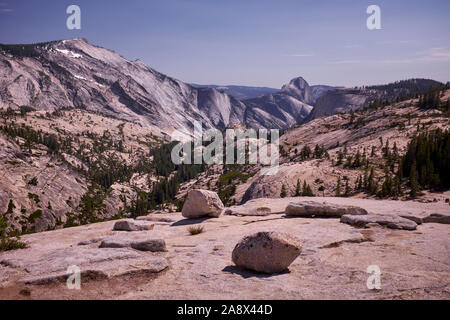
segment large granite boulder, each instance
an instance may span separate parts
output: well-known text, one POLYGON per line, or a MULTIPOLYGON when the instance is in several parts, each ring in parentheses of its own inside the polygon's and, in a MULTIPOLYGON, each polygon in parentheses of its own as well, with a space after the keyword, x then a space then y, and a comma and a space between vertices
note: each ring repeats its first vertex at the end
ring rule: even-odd
POLYGON ((340 217, 344 215, 367 215, 367 211, 362 208, 354 206, 342 205, 328 203, 324 202, 322 203, 310 201, 305 201, 301 202, 291 202, 287 207, 285 213, 288 216, 315 216, 336 217, 340 217))
POLYGON ((224 208, 224 206, 217 193, 206 190, 196 189, 190 191, 184 204, 182 210, 182 215, 187 218, 197 218, 206 216, 215 217, 219 217, 221 213, 224 208))
POLYGON ((276 232, 260 232, 253 235, 243 238, 235 247, 232 253, 232 261, 238 266, 255 271, 269 274, 282 272, 287 269, 290 264, 300 255, 302 247, 300 241, 295 237, 289 234, 276 232))

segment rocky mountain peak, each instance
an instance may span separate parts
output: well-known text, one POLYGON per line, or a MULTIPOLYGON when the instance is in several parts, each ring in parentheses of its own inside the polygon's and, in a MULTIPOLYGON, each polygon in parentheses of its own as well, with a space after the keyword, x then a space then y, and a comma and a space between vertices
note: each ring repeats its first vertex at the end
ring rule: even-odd
POLYGON ((293 79, 287 84, 282 87, 281 92, 282 92, 291 96, 303 102, 307 103, 311 103, 311 90, 309 85, 308 82, 301 77, 298 77, 293 79))

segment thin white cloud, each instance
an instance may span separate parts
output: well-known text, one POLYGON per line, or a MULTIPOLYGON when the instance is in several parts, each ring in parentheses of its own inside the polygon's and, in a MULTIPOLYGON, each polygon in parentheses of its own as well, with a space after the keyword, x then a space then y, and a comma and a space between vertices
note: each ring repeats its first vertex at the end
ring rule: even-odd
POLYGON ((8 3, 4 2, 0 2, 0 13, 4 13, 13 12, 13 10, 14 9, 8 8, 8 3))
POLYGON ((292 57, 311 57, 315 55, 312 53, 302 53, 300 54, 286 54, 283 56, 292 57))
POLYGON ((380 41, 375 43, 378 45, 387 45, 404 44, 411 44, 417 42, 413 40, 388 40, 386 41, 380 41))
POLYGON ((341 60, 339 61, 331 61, 327 63, 330 64, 335 65, 346 64, 358 64, 362 62, 358 60, 341 60))
POLYGON ((344 48, 349 49, 360 48, 363 46, 359 44, 348 44, 350 45, 345 45, 344 48))
POLYGON ((424 62, 450 62, 450 49, 441 47, 437 47, 435 48, 431 48, 425 51, 417 53, 416 56, 408 58, 403 59, 383 60, 379 62, 389 64, 408 64, 424 62))

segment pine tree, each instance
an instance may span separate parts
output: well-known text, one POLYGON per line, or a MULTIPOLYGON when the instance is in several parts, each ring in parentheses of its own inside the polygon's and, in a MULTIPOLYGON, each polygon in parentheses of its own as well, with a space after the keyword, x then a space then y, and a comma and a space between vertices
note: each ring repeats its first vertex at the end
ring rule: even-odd
POLYGON ((368 192, 373 195, 374 194, 376 194, 378 187, 378 185, 376 181, 375 180, 375 176, 374 169, 375 168, 371 167, 370 172, 368 179, 368 192))
POLYGON ((341 179, 339 175, 337 182, 337 185, 335 195, 336 197, 340 197, 341 195, 341 179))
POLYGON ((342 151, 338 151, 337 161, 336 164, 337 166, 341 165, 343 161, 344 155, 342 151))
POLYGON ((363 183, 364 189, 366 189, 367 191, 368 187, 368 168, 365 168, 364 173, 364 178, 363 183))
POLYGON ((346 180, 345 189, 344 196, 347 197, 349 197, 351 192, 351 189, 349 185, 349 181, 348 179, 346 180))
POLYGON ((410 173, 409 176, 410 192, 410 196, 414 198, 416 197, 418 192, 419 188, 417 180, 417 175, 416 162, 414 161, 411 167, 410 173))
POLYGON ((286 188, 284 184, 282 184, 280 195, 281 198, 285 198, 287 195, 287 193, 286 188))
POLYGON ((295 196, 298 197, 301 195, 301 183, 299 178, 297 181, 297 183, 295 192, 295 196))
POLYGON ((324 194, 325 188, 322 184, 318 189, 318 191, 322 192, 322 196, 324 197, 324 194))
POLYGON ((309 184, 306 183, 306 180, 304 180, 303 187, 302 196, 309 197, 313 197, 314 195, 309 184))
POLYGON ((355 158, 352 165, 353 168, 357 168, 361 166, 361 154, 359 148, 355 156, 355 158))
POLYGON ((376 153, 375 155, 376 147, 374 146, 372 146, 371 155, 371 157, 375 157, 376 153))

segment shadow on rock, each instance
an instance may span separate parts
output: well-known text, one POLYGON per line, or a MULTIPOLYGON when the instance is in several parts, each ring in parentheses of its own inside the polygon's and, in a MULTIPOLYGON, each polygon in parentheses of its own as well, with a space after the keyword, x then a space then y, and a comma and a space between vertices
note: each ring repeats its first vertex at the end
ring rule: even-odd
POLYGON ((212 217, 201 217, 203 218, 186 219, 180 220, 175 222, 171 224, 172 227, 179 226, 183 226, 197 224, 201 223, 207 220, 212 219, 212 217))
POLYGON ((255 277, 256 278, 269 278, 285 274, 289 274, 291 272, 287 269, 280 273, 268 274, 264 273, 260 273, 246 269, 242 268, 232 265, 226 267, 221 271, 239 275, 246 279, 249 278, 255 277))

